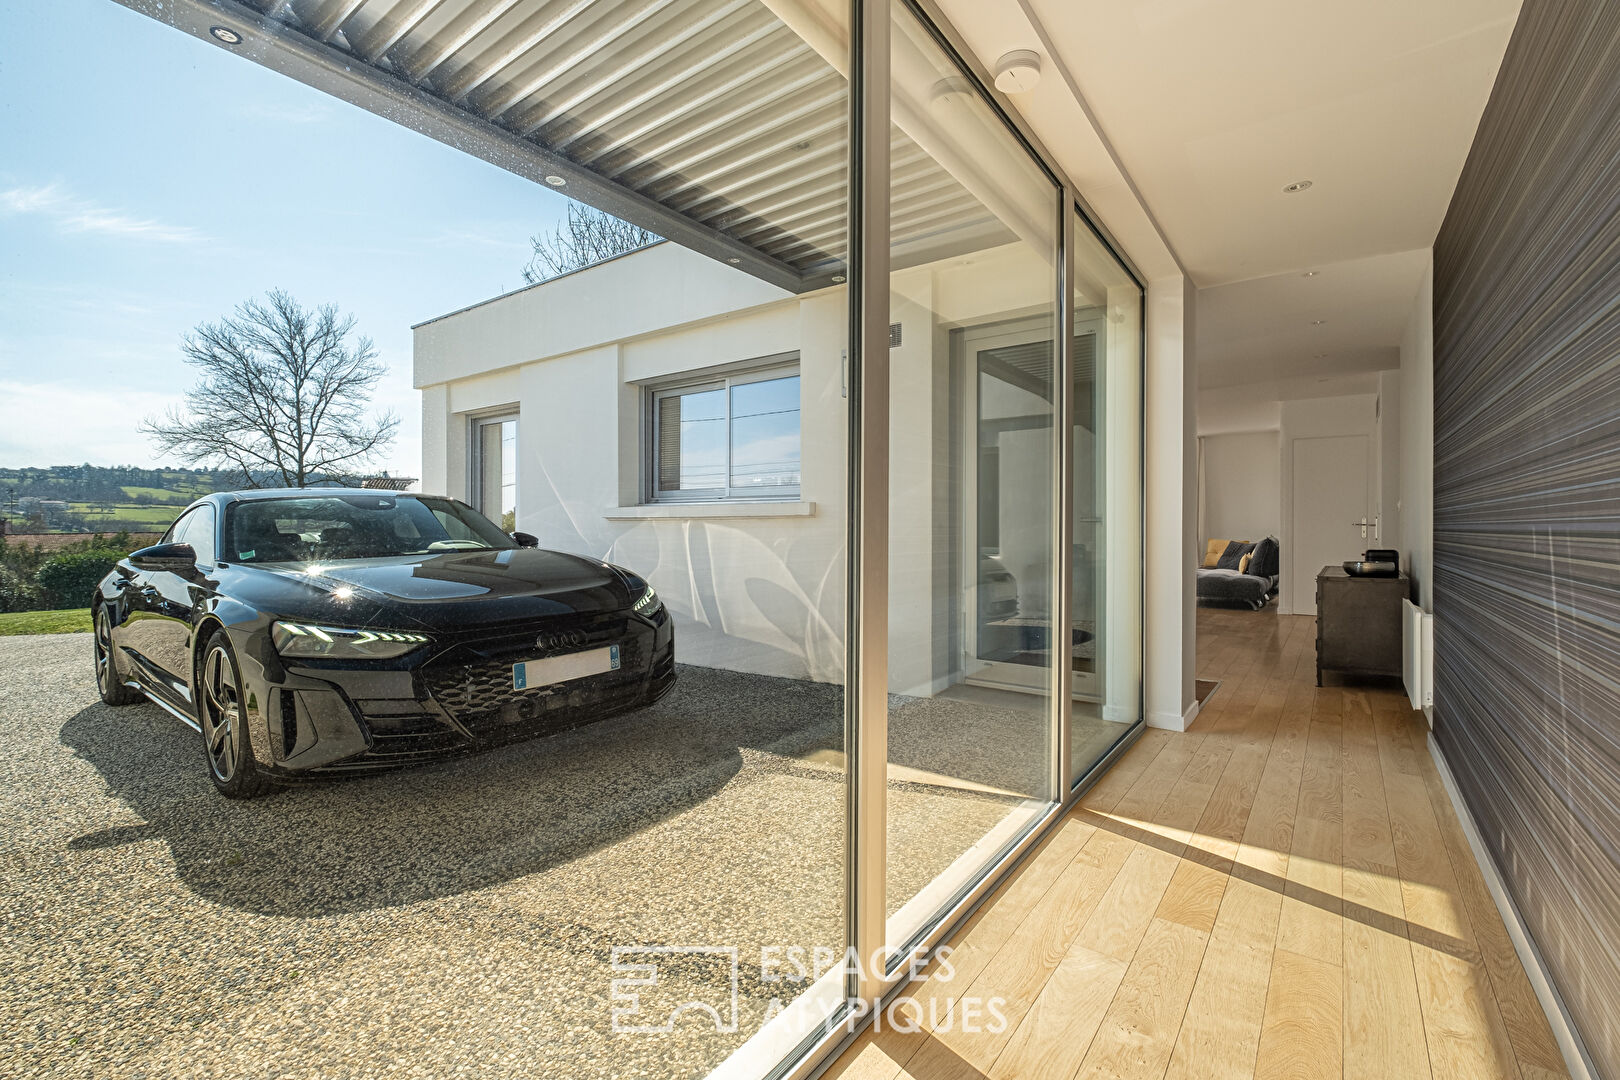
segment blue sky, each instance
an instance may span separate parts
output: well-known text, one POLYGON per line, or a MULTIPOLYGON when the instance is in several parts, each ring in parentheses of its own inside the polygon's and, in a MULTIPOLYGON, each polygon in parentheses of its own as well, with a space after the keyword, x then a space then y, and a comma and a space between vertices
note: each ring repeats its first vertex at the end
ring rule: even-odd
POLYGON ((384 467, 420 475, 419 398, 410 385, 410 325, 520 286, 531 234, 551 228, 567 206, 564 197, 105 0, 0 4, 0 39, 13 45, 0 54, 0 465, 161 464, 136 428, 141 418, 177 401, 194 379, 177 350, 183 332, 277 286, 309 305, 332 302, 356 316, 391 372, 375 400, 402 417, 401 434, 384 467))

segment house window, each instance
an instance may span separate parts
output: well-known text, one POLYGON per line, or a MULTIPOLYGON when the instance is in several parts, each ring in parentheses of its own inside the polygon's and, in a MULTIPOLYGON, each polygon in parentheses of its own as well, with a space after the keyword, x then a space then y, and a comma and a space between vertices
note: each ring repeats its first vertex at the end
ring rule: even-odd
POLYGON ((725 499, 797 499, 800 485, 800 380, 797 362, 654 387, 649 392, 651 459, 648 466, 650 494, 654 501, 705 501, 725 499))
POLYGON ((479 417, 473 421, 470 492, 473 506, 509 533, 516 529, 517 475, 517 437, 518 418, 514 415, 479 417))

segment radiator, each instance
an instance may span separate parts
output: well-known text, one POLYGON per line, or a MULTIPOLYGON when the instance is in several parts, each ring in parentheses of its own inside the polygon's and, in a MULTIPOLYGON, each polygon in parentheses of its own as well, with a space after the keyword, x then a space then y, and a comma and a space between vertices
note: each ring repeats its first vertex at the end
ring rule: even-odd
POLYGON ((1403 602, 1403 680, 1413 710, 1423 710, 1432 719, 1434 676, 1433 651, 1433 617, 1408 600, 1403 602))

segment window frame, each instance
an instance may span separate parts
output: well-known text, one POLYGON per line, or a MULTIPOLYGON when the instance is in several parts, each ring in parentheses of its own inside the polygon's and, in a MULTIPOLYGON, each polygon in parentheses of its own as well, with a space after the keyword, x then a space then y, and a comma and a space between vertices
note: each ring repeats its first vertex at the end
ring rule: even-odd
POLYGON ((642 396, 644 448, 641 458, 642 481, 641 489, 643 505, 726 503, 788 503, 801 501, 803 457, 803 386, 800 352, 792 351, 644 383, 642 396), (799 378, 800 484, 773 486, 769 491, 753 493, 732 486, 732 432, 731 391, 733 387, 791 377, 799 378), (726 436, 722 486, 681 492, 660 490, 658 484, 660 461, 660 403, 664 398, 723 389, 726 436))

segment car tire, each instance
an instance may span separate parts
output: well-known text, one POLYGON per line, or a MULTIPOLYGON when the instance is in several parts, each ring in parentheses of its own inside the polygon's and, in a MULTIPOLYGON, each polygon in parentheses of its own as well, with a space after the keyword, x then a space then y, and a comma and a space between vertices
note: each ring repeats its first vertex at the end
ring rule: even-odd
POLYGON ((136 703, 144 697, 141 693, 125 684, 118 669, 111 634, 111 617, 104 604, 99 604, 94 608, 93 621, 93 653, 97 687, 101 700, 109 706, 120 707, 136 703))
POLYGON ((202 732, 206 767, 216 790, 226 798, 237 799, 253 798, 271 791, 272 785, 259 769, 252 751, 248 724, 242 706, 245 696, 233 650, 224 631, 219 629, 205 643, 199 664, 196 694, 197 716, 202 732))

